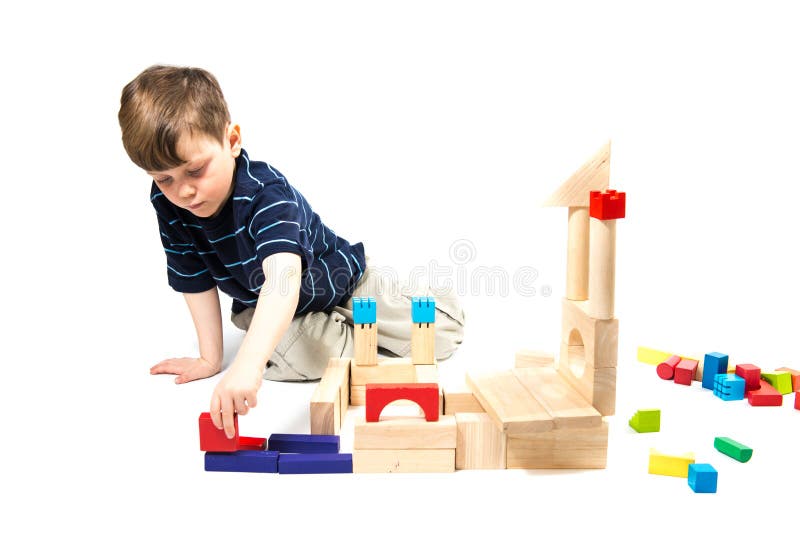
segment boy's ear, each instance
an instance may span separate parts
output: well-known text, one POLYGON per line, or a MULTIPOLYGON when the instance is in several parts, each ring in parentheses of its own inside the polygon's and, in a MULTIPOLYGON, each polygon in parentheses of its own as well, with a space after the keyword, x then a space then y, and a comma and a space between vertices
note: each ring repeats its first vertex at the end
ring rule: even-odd
POLYGON ((233 124, 229 124, 226 133, 226 138, 229 144, 232 156, 235 158, 239 156, 241 152, 242 145, 240 125, 231 123, 233 124))

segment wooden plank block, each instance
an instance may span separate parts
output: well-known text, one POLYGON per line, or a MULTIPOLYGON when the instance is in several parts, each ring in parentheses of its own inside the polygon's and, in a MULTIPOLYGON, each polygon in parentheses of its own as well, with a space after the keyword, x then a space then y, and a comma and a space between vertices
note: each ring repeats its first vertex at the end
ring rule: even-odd
POLYGON ((353 473, 416 473, 439 472, 453 472, 455 468, 455 449, 431 449, 409 450, 405 449, 395 450, 387 449, 369 450, 353 449, 353 473))
POLYGON ((504 433, 500 432, 487 413, 458 413, 455 417, 457 428, 456 463, 456 469, 506 469, 506 437, 504 433))
POLYGON ((637 361, 651 365, 657 365, 672 356, 673 353, 640 346, 637 350, 637 361))
POLYGON ((612 367, 595 369, 585 363, 582 367, 575 365, 576 361, 580 362, 583 357, 583 347, 562 344, 561 354, 558 365, 558 371, 568 384, 580 393, 601 415, 605 416, 614 414, 616 394, 616 368, 612 367))
POLYGON ((541 367, 554 367, 555 363, 555 358, 553 354, 544 351, 534 350, 527 350, 523 349, 516 352, 515 357, 515 361, 514 368, 541 367))
POLYGON ((340 387, 336 384, 332 382, 325 382, 321 381, 317 385, 312 395, 310 403, 310 433, 320 435, 339 434, 341 427, 341 416, 340 387))
POLYGON ((354 324, 354 361, 359 365, 377 365, 377 323, 369 324, 354 324))
POLYGON ((473 376, 469 372, 466 376, 467 384, 484 409, 493 419, 499 430, 510 434, 517 433, 548 431, 553 428, 553 421, 543 406, 528 392, 510 370, 473 376))
POLYGON ((579 302, 562 299, 562 342, 570 346, 583 346, 585 353, 584 358, 587 364, 595 368, 616 367, 618 358, 619 321, 614 318, 602 320, 591 317, 588 313, 586 302, 579 302))
POLYGON ((538 469, 558 469, 563 468, 586 469, 600 469, 606 467, 608 438, 608 422, 602 422, 600 426, 588 428, 554 429, 547 432, 507 437, 507 468, 538 469))
POLYGON ((243 451, 221 453, 209 452, 205 453, 205 471, 234 472, 278 473, 278 465, 279 453, 274 451, 254 450, 241 450, 243 451))
POLYGON ((368 383, 404 383, 417 381, 416 376, 416 370, 411 360, 404 358, 381 358, 373 365, 366 366, 355 363, 351 366, 350 373, 350 381, 351 385, 365 385, 368 383))
POLYGON ((343 423, 349 406, 350 381, 351 367, 353 363, 351 358, 332 358, 329 362, 329 366, 333 366, 335 370, 331 376, 332 380, 339 384, 340 390, 340 428, 343 423))
POLYGON ((435 364, 434 354, 435 342, 435 323, 412 323, 411 330, 411 346, 412 362, 415 364, 435 364))
POLYGON ((611 143, 609 142, 604 145, 576 171, 557 189, 542 206, 549 207, 562 207, 589 206, 589 191, 594 190, 604 190, 608 188, 610 172, 611 143))
POLYGON ((529 368, 525 369, 514 369, 514 374, 523 385, 546 410, 553 420, 555 428, 583 428, 601 425, 602 419, 600 413, 584 398, 575 389, 568 385, 555 369, 549 368, 529 368))
POLYGON ((414 417, 386 416, 378 422, 367 422, 363 415, 355 421, 353 448, 361 449, 455 449, 457 433, 455 416, 441 416, 439 420, 434 422, 429 422, 420 417, 414 417))
POLYGON ((485 413, 485 411, 472 392, 465 385, 460 388, 445 386, 443 387, 444 405, 444 414, 449 415, 453 415, 457 413, 485 413))

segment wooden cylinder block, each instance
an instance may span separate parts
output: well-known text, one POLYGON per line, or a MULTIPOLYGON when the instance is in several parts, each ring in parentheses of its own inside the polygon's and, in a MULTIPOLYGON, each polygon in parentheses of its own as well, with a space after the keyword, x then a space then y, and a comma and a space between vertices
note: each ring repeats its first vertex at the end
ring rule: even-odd
POLYGON ((568 236, 566 298, 570 300, 587 300, 589 293, 589 209, 585 207, 570 207, 568 214, 568 236))
POLYGON ((616 220, 602 220, 591 218, 590 223, 590 256, 589 279, 589 315, 597 319, 611 319, 614 315, 616 232, 616 220))

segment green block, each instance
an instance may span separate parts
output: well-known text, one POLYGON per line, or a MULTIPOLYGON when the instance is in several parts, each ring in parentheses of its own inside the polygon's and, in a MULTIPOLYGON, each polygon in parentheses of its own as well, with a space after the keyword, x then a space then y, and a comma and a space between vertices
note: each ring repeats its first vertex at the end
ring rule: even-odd
POLYGON ((745 463, 752 457, 753 449, 726 437, 715 437, 714 444, 715 449, 728 456, 740 462, 745 463))
POLYGON ((790 373, 786 372, 779 372, 766 373, 762 373, 761 377, 777 390, 780 394, 784 395, 793 392, 792 383, 792 377, 790 373))
POLYGON ((644 409, 642 410, 638 410, 629 421, 629 425, 635 430, 640 433, 657 432, 660 430, 660 409, 644 409))

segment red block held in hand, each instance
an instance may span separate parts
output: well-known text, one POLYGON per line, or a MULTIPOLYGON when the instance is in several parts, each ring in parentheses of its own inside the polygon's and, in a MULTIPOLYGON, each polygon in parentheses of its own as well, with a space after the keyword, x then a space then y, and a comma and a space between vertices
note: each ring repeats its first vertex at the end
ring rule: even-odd
POLYGON ((225 434, 224 429, 220 430, 215 427, 209 412, 202 412, 199 417, 200 450, 210 452, 233 452, 238 450, 239 441, 238 418, 234 413, 234 422, 235 434, 233 438, 229 439, 225 434))

